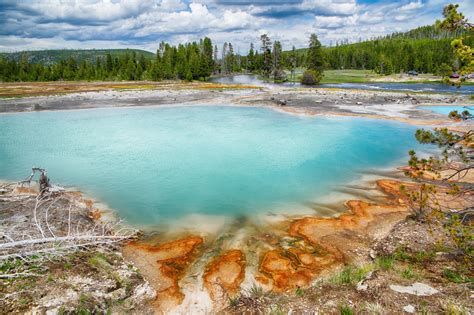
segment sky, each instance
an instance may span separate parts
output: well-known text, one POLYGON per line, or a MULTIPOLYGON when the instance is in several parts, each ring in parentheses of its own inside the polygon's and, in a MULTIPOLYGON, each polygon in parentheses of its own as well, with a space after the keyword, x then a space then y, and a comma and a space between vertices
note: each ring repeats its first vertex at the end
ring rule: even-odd
MULTIPOLYGON (((14 51, 48 49, 136 48, 156 52, 160 41, 166 41, 175 44, 193 41, 208 35, 219 48, 225 42, 231 42, 236 52, 246 54, 252 41, 258 48, 260 35, 267 33, 272 40, 280 40, 285 49, 306 47, 310 33, 316 33, 324 45, 330 45, 346 39, 353 42, 434 23, 435 19, 441 19, 442 8, 450 1, 428 0, 380 1, 376 0, 0 0, 0 51, 14 51)), ((460 10, 470 21, 474 20, 474 0, 459 0, 460 10)))

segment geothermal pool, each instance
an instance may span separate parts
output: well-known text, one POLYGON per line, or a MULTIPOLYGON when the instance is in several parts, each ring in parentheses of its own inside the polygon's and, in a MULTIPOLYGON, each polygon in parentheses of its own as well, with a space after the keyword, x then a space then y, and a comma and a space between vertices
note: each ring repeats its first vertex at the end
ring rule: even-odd
POLYGON ((45 167, 52 181, 61 185, 77 187, 110 206, 129 222, 141 225, 155 225, 192 214, 224 215, 237 217, 267 212, 282 211, 290 212, 327 196, 337 187, 357 179, 364 170, 393 166, 407 161, 407 150, 420 148, 413 136, 415 127, 395 122, 346 117, 332 118, 296 116, 256 107, 210 106, 124 108, 11 114, 0 116, 0 179, 17 181, 28 177, 32 166, 45 167))

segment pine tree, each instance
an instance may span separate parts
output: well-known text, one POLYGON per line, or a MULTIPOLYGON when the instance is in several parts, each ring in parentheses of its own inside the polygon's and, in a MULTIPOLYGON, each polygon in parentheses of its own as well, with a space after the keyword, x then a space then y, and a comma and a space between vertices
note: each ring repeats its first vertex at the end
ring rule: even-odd
POLYGON ((309 70, 313 70, 321 72, 323 71, 324 63, 324 58, 321 44, 317 37, 317 35, 313 33, 310 37, 309 48, 308 52, 307 67, 309 70))
POLYGON ((106 60, 106 69, 108 73, 111 73, 113 69, 113 62, 112 57, 110 53, 107 53, 106 60))
POLYGON ((317 84, 321 81, 323 73, 324 62, 324 58, 322 48, 322 46, 317 37, 313 32, 310 37, 308 53, 307 62, 307 69, 303 75, 302 82, 304 84, 312 85, 317 84))
POLYGON ((235 59, 233 47, 231 43, 229 43, 228 46, 228 52, 226 56, 226 73, 230 74, 231 73, 232 73, 234 69, 234 65, 235 59))
POLYGON ((297 65, 297 55, 295 46, 292 46, 292 49, 289 56, 288 61, 288 67, 291 73, 291 80, 294 80, 296 67, 297 65))
POLYGON ((205 37, 202 44, 201 63, 201 67, 200 74, 204 79, 208 77, 212 74, 214 66, 213 57, 213 50, 212 41, 207 37, 205 37))
POLYGON ((264 34, 260 36, 261 42, 261 49, 263 58, 262 71, 262 75, 266 78, 267 78, 271 75, 270 74, 272 67, 271 41, 267 34, 264 34))
POLYGON ((218 48, 216 44, 214 47, 214 56, 213 65, 214 63, 213 73, 216 74, 220 71, 218 56, 218 48))
POLYGON ((221 71, 227 72, 227 52, 228 46, 227 42, 224 42, 222 51, 221 64, 221 71))
POLYGON ((282 80, 284 77, 284 73, 282 70, 282 47, 280 42, 279 41, 275 41, 273 45, 272 58, 272 65, 273 79, 276 80, 282 80))
POLYGON ((247 58, 247 71, 252 72, 255 70, 255 63, 254 46, 252 42, 250 45, 250 49, 247 58))

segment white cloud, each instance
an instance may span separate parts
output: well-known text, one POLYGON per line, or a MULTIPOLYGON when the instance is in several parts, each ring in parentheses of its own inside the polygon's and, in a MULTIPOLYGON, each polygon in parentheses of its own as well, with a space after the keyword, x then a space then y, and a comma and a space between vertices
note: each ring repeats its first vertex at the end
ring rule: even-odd
POLYGON ((229 29, 236 28, 242 28, 254 26, 258 26, 260 22, 248 13, 240 10, 235 11, 225 10, 222 16, 222 19, 216 18, 216 20, 213 24, 218 27, 222 20, 222 26, 229 29))
POLYGON ((315 18, 315 22, 314 26, 318 28, 323 28, 334 29, 343 27, 348 26, 353 26, 357 24, 358 16, 354 15, 352 16, 347 17, 335 16, 316 16, 315 18))
POLYGON ((402 11, 410 11, 422 8, 424 6, 422 2, 421 1, 417 1, 415 2, 411 2, 407 4, 402 6, 399 10, 402 11))
POLYGON ((404 21, 408 19, 409 17, 406 15, 397 15, 393 18, 397 21, 404 21))
POLYGON ((134 16, 146 9, 150 9, 153 5, 153 3, 148 1, 132 0, 120 0, 116 1, 108 0, 101 0, 97 1, 91 0, 53 0, 41 1, 35 0, 29 4, 20 2, 23 6, 42 14, 43 18, 55 20, 67 20, 69 19, 74 20, 109 21, 127 17, 134 16))
MULTIPOLYGON (((355 0, 310 0, 254 1, 253 5, 247 5, 250 1, 245 0, 246 5, 239 5, 236 0, 150 0, 146 1, 132 0, 1 0, 0 21, 0 50, 50 48, 99 48, 140 47, 154 51, 162 39, 175 44, 185 41, 193 41, 208 35, 220 47, 224 41, 233 43, 236 51, 246 52, 250 42, 254 42, 255 46, 259 47, 259 36, 263 33, 268 33, 272 40, 281 40, 284 49, 307 46, 309 33, 316 32, 324 44, 342 40, 356 41, 386 34, 396 31, 404 31, 418 26, 430 24, 441 17, 442 8, 450 0, 403 0, 399 2, 389 2, 382 0, 376 3, 361 3, 355 0)), ((459 0, 460 9, 471 20, 474 12, 474 1, 459 0)))
POLYGON ((342 1, 324 0, 317 1, 311 0, 304 0, 301 5, 301 9, 308 10, 316 11, 316 13, 324 13, 328 15, 349 15, 355 13, 357 10, 357 4, 355 0, 340 0, 342 1))
POLYGON ((182 10, 186 9, 186 4, 184 3, 180 0, 162 0, 160 6, 160 8, 164 10, 165 11, 173 11, 182 10))

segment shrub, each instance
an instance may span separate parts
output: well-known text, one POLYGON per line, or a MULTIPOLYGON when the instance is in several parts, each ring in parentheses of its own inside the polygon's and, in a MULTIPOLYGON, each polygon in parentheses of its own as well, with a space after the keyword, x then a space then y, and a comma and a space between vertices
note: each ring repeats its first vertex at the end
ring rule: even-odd
POLYGON ((307 85, 314 85, 319 84, 322 78, 322 72, 315 70, 306 70, 303 74, 301 81, 302 84, 307 85))
POLYGON ((436 74, 443 77, 449 77, 453 72, 452 67, 445 63, 442 63, 436 70, 436 74))
POLYGON ((465 110, 460 113, 456 110, 449 112, 448 118, 459 121, 462 120, 468 120, 473 118, 473 115, 467 110, 465 110))

